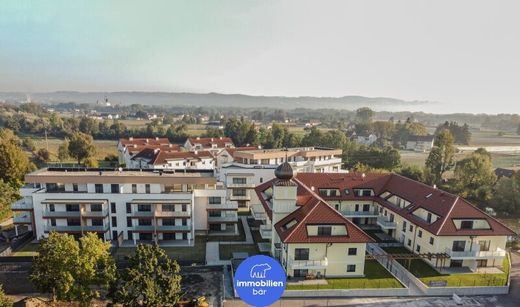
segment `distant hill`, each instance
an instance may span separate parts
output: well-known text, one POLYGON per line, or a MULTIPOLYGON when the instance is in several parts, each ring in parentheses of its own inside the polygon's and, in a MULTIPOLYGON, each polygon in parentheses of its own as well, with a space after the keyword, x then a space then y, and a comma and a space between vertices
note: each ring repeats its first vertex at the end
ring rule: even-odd
POLYGON ((127 105, 134 104, 179 106, 224 107, 237 107, 252 108, 259 107, 289 109, 300 108, 309 108, 316 109, 321 108, 344 109, 355 109, 361 107, 368 107, 385 110, 429 104, 427 101, 407 101, 393 98, 379 97, 348 96, 338 97, 314 97, 254 96, 238 94, 231 94, 209 93, 205 94, 189 93, 155 92, 88 92, 60 91, 59 92, 37 93, 6 92, 0 93, 0 100, 13 101, 26 101, 28 96, 32 101, 46 103, 70 102, 83 103, 94 103, 98 101, 103 101, 106 96, 111 103, 127 105))

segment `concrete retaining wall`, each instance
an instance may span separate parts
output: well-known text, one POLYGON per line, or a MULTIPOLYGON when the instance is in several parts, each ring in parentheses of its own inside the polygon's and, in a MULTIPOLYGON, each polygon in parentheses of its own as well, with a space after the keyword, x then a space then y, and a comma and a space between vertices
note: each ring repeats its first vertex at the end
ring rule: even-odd
POLYGON ((286 290, 283 295, 283 297, 312 297, 316 298, 323 297, 376 297, 399 296, 408 296, 408 288, 388 288, 386 289, 351 289, 333 290, 335 289, 327 290, 286 290))

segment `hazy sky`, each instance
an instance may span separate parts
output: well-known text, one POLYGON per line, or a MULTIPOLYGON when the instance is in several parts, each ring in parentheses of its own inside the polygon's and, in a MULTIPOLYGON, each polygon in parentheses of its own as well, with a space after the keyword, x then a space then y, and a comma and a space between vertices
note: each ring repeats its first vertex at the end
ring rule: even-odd
POLYGON ((175 91, 241 93, 254 95, 321 96, 357 95, 394 97, 409 100, 427 100, 441 102, 424 110, 440 113, 463 112, 520 113, 520 1, 440 1, 366 1, 248 1, 244 0, 228 1, 39 1, 5 0, 0 3, 0 91, 43 91, 66 90, 93 91, 175 91))

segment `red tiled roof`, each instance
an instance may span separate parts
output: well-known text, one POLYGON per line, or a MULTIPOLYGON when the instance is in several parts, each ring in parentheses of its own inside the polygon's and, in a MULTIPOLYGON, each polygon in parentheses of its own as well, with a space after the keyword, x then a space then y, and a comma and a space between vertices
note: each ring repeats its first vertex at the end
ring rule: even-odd
POLYGON ((168 159, 169 160, 192 159, 197 159, 199 160, 203 158, 213 158, 213 156, 210 152, 206 151, 190 152, 169 152, 159 151, 155 158, 151 163, 151 164, 156 165, 166 164, 168 159))
POLYGON ((140 152, 145 149, 159 149, 163 151, 180 151, 180 146, 177 144, 171 144, 167 145, 130 145, 126 147, 126 148, 130 155, 134 155, 139 153, 140 152))
POLYGON ((226 144, 233 144, 233 142, 231 138, 227 137, 218 137, 216 138, 188 138, 189 143, 193 145, 199 144, 204 148, 212 148, 213 144, 217 145, 218 148, 222 148, 226 147, 226 144))
POLYGON ((131 138, 125 139, 127 138, 122 138, 118 141, 125 147, 131 145, 145 146, 146 145, 152 145, 156 146, 161 145, 167 145, 171 144, 168 138, 131 138))
POLYGON ((244 147, 240 147, 228 148, 224 150, 232 157, 234 157, 235 152, 239 151, 243 151, 256 150, 259 148, 255 146, 242 146, 244 147))
MULTIPOLYGON (((298 182, 297 204, 303 207, 311 206, 320 188, 332 188, 340 190, 340 195, 332 197, 318 196, 322 200, 372 200, 391 211, 403 217, 422 228, 436 235, 444 236, 457 235, 515 235, 513 231, 465 200, 452 194, 396 174, 384 174, 368 173, 363 176, 359 173, 298 173, 293 181, 298 182), (456 229, 454 220, 465 218, 485 219, 492 229, 456 229), (412 203, 406 207, 400 208, 377 196, 386 191, 412 203), (431 224, 412 213, 416 210, 421 208, 441 217, 431 224), (366 188, 374 191, 375 196, 357 196, 351 191, 357 188, 366 188), (344 194, 346 189, 350 190, 348 194, 344 194), (303 185, 307 189, 302 189, 303 185)), ((256 187, 256 192, 267 214, 271 219, 272 213, 267 200, 263 197, 263 191, 272 186, 273 180, 256 187)))

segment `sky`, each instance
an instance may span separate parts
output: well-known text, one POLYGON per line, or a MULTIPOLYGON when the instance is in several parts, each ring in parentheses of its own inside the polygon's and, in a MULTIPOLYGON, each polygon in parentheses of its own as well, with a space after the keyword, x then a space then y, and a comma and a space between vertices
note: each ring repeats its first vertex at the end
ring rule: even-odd
POLYGON ((360 1, 268 1, 228 0, 210 1, 108 1, 98 0, 80 1, 60 0, 48 1, 4 0, 0 5, 0 91, 41 92, 61 90, 90 91, 154 91, 206 93, 211 92, 275 96, 332 96, 359 95, 371 97, 388 97, 435 102, 417 108, 436 113, 466 112, 471 113, 520 113, 520 1, 439 0, 381 1, 364 0, 360 1))

